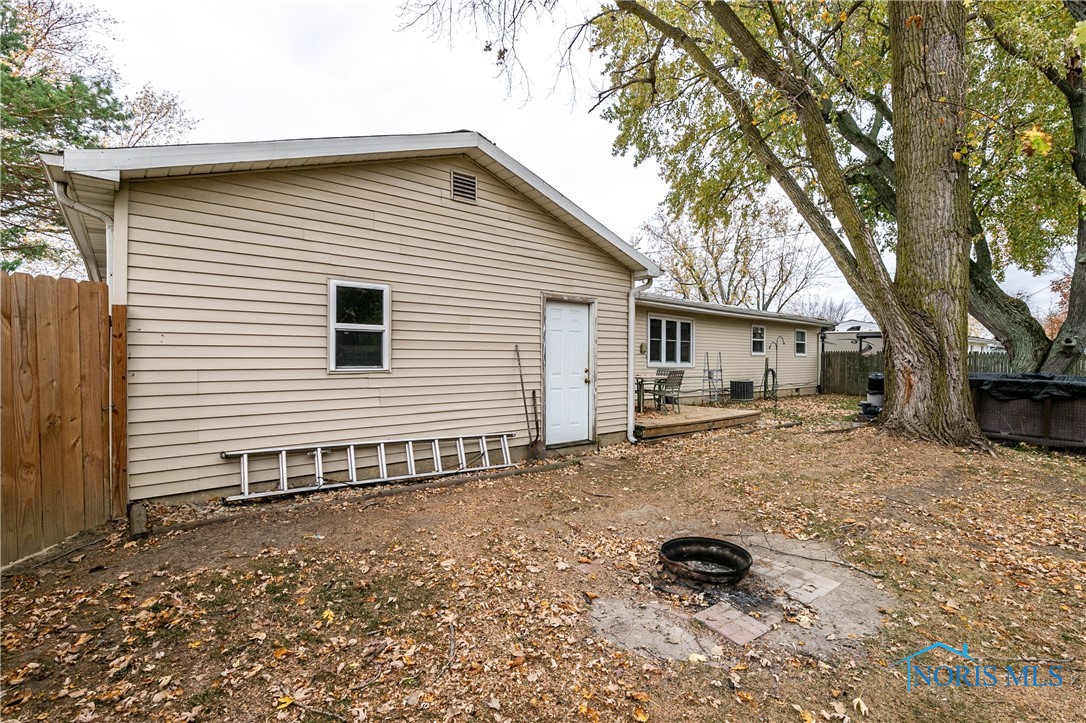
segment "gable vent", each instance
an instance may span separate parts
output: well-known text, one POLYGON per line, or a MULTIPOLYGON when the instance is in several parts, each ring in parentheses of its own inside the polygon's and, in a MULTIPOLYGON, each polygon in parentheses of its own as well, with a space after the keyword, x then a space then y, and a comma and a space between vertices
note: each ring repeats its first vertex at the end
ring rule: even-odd
POLYGON ((477 179, 475 176, 454 172, 452 174, 452 199, 474 203, 477 202, 477 179))

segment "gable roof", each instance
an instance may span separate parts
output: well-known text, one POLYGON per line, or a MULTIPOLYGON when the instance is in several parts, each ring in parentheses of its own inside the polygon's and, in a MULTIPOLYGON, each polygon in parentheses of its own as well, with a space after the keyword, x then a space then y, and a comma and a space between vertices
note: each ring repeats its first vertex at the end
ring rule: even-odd
MULTIPOLYGON (((65 150, 62 155, 40 154, 51 188, 56 181, 68 184, 71 197, 113 215, 112 195, 124 181, 353 163, 455 155, 466 156, 539 206, 639 276, 658 276, 658 266, 477 131, 457 131, 446 133, 325 138, 250 142, 65 150)), ((104 268, 106 251, 104 225, 62 206, 62 211, 93 278, 104 268)))
POLYGON ((636 304, 649 308, 692 313, 698 313, 728 317, 766 321, 779 321, 819 327, 823 329, 833 328, 833 323, 824 319, 766 311, 741 307, 715 304, 642 293, 638 293, 636 300, 636 304))

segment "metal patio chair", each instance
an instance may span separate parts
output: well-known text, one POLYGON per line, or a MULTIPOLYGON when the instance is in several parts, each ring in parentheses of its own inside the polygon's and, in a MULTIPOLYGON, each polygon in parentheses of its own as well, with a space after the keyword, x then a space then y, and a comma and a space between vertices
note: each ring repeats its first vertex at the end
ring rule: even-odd
POLYGON ((653 390, 653 396, 656 403, 656 409, 667 411, 673 406, 675 413, 679 412, 680 406, 680 390, 685 370, 669 370, 666 377, 658 381, 653 390))

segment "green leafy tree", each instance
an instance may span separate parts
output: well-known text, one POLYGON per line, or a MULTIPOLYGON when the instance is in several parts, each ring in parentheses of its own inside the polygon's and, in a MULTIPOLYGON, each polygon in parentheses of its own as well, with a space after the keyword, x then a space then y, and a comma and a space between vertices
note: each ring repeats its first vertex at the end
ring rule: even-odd
MULTIPOLYGON (((898 249, 898 178, 894 131, 891 22, 887 2, 826 1, 725 4, 620 3, 606 6, 576 31, 606 63, 606 84, 598 96, 606 117, 617 125, 616 152, 657 160, 670 187, 669 208, 704 223, 744 194, 759 194, 777 179, 756 148, 759 143, 772 150, 815 206, 834 224, 840 224, 815 158, 811 132, 797 106, 798 90, 806 89, 817 99, 834 158, 879 250, 898 249), (742 117, 719 87, 718 75, 737 92, 757 130, 756 144, 743 130, 742 117), (732 15, 751 41, 742 45, 714 19, 732 15)), ((967 2, 966 55, 969 94, 953 117, 961 122, 953 155, 969 178, 971 254, 969 261, 969 311, 1005 344, 1016 370, 1064 372, 1081 353, 1086 332, 1086 239, 1081 205, 1086 174, 1086 130, 1080 45, 1086 37, 1073 23, 1086 19, 1086 3, 1073 1, 967 2), (1008 262, 1039 273, 1060 248, 1077 248, 1069 314, 1054 344, 1023 301, 1005 293, 998 283, 1008 262)), ((530 3, 531 13, 502 0, 475 0, 469 3, 429 2, 415 8, 439 31, 451 30, 449 21, 476 21, 492 47, 501 48, 509 68, 516 69, 516 35, 523 16, 551 10, 552 2, 530 3)), ((850 252, 860 254, 847 228, 840 226, 850 252)), ((945 98, 927 93, 928 101, 949 107, 945 98)), ((910 27, 923 32, 922 11, 910 27)))
MULTIPOLYGON (((1008 184, 1025 186, 1026 201, 1005 216, 1020 222, 1007 228, 1013 258, 1027 268, 1045 253, 1051 254, 1057 241, 1066 239, 1070 225, 1070 268, 1064 270, 1065 284, 1061 294, 1066 313, 1058 326, 1048 317, 1044 325, 1032 319, 1007 324, 1003 317, 979 318, 1003 343, 1017 347, 1013 354, 1016 368, 1060 373, 1067 371, 1086 350, 1086 84, 1083 79, 1082 48, 1085 38, 1086 2, 1052 2, 1040 3, 983 3, 978 18, 996 46, 993 58, 1022 72, 1034 96, 1048 99, 1036 124, 1022 134, 1021 149, 1032 165, 1040 157, 1040 168, 1032 168, 1008 184), (1057 204, 1058 217, 1050 211, 1050 203, 1057 204)), ((982 261, 984 248, 978 248, 977 258, 982 261)))
MULTIPOLYGON (((966 107, 966 10, 957 2, 835 3, 645 3, 621 0, 601 11, 582 29, 606 64, 608 87, 601 94, 606 116, 618 126, 617 150, 657 159, 672 190, 671 205, 709 219, 734 199, 734 188, 763 189, 771 182, 778 186, 829 253, 851 287, 882 328, 888 352, 885 427, 912 436, 956 444, 982 443, 970 407, 966 374, 966 332, 970 222, 969 166, 960 152, 971 126, 966 107), (894 275, 883 264, 881 251, 892 244, 898 258, 894 275)), ((468 5, 499 47, 509 49, 518 23, 514 4, 479 0, 468 5)), ((441 2, 426 6, 433 18, 454 17, 441 2)))
POLYGON ((11 270, 25 260, 50 258, 64 231, 57 204, 45 182, 37 154, 46 150, 60 151, 63 147, 90 145, 119 126, 124 118, 122 106, 113 93, 110 78, 80 75, 61 65, 43 62, 41 49, 30 44, 44 39, 30 24, 32 8, 18 6, 6 0, 0 6, 3 25, 0 37, 0 93, 3 99, 0 111, 3 145, 2 179, 0 183, 0 211, 3 215, 0 230, 4 270, 11 270))
MULTIPOLYGON (((1064 371, 1082 348, 1051 342, 1024 302, 1003 292, 997 283, 1008 261, 1039 273, 1055 250, 1074 241, 1079 193, 1072 170, 1073 127, 1062 92, 1029 64, 1009 57, 982 21, 983 13, 967 25, 969 85, 973 90, 959 109, 965 121, 953 158, 965 165, 970 181, 972 256, 969 265, 969 309, 1005 344, 1018 370, 1064 371)), ((894 114, 886 100, 892 86, 887 6, 879 3, 774 4, 755 5, 743 16, 752 28, 760 29, 762 45, 807 83, 817 83, 824 119, 851 192, 882 250, 897 249, 899 185, 894 149, 894 114)), ((740 142, 731 110, 704 81, 700 70, 685 56, 658 54, 636 27, 597 19, 596 48, 610 56, 612 103, 605 112, 619 127, 618 149, 658 159, 671 185, 671 204, 691 206, 708 215, 726 201, 734 178, 769 181, 763 163, 740 142), (652 60, 650 72, 637 76, 642 62, 652 60)), ((810 164, 798 118, 786 95, 770 83, 750 91, 753 117, 768 144, 801 170, 797 174, 806 186, 817 188, 816 178, 801 169, 810 164)), ((1071 18, 1057 3, 992 3, 993 11, 1013 15, 1012 33, 1031 47, 1044 46, 1047 58, 1058 58, 1071 18)), ((746 60, 739 56, 727 73, 741 72, 746 60)))
POLYGON ((56 270, 72 264, 76 255, 38 159, 38 152, 58 152, 69 147, 135 145, 176 140, 194 125, 175 96, 146 86, 130 98, 117 96, 115 88, 118 81, 102 51, 88 36, 111 22, 97 10, 59 0, 0 0, 2 24, 0 31, 0 130, 3 146, 0 176, 0 268, 9 271, 31 262, 42 262, 56 270))

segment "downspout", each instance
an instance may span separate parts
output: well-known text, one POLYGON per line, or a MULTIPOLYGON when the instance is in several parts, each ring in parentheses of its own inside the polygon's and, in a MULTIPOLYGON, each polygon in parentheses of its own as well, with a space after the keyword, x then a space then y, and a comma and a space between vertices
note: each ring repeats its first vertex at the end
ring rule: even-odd
POLYGON ((825 352, 826 328, 824 327, 819 329, 819 346, 818 357, 816 394, 823 394, 822 379, 822 368, 825 352))
MULTIPOLYGON (((627 399, 627 441, 635 445, 638 441, 634 435, 634 405, 635 347, 635 302, 637 294, 648 290, 653 284, 654 278, 649 275, 641 286, 632 285, 628 295, 628 370, 627 399)), ((635 275, 634 282, 643 277, 635 275)))
POLYGON ((68 196, 68 183, 55 181, 54 186, 55 195, 61 204, 74 210, 97 219, 103 223, 105 228, 106 252, 107 256, 106 263, 106 277, 112 288, 112 263, 114 223, 112 217, 99 210, 77 201, 68 196))

